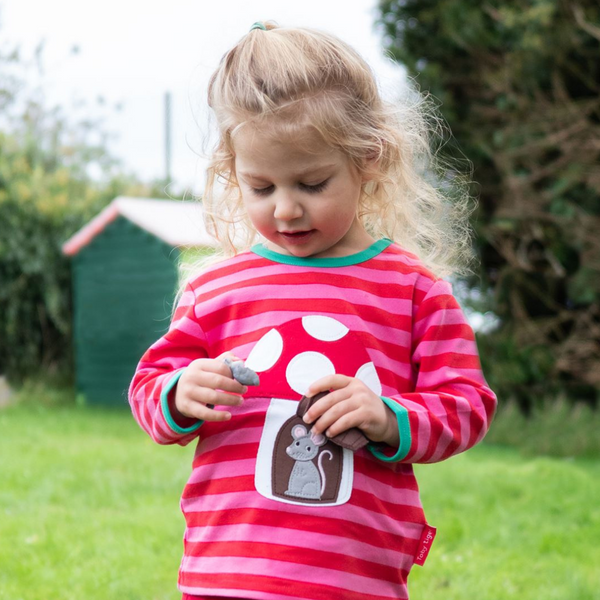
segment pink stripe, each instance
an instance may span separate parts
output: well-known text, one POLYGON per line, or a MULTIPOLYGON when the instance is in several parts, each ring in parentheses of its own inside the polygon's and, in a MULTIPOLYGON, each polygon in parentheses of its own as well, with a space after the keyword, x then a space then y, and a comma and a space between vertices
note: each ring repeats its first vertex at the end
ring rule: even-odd
MULTIPOLYGON (((354 479, 354 489, 373 495, 376 500, 398 506, 411 506, 417 508, 421 507, 420 497, 417 491, 392 486, 371 478, 366 474, 355 470, 354 479)), ((226 457, 227 453, 223 451, 224 458, 220 464, 210 463, 196 467, 188 480, 188 484, 196 484, 234 477, 247 477, 255 475, 256 465, 256 459, 246 459, 227 461, 226 457), (225 462, 227 466, 223 468, 225 462)), ((219 446, 218 442, 215 447, 219 446)))
MULTIPOLYGON (((193 357, 188 357, 182 356, 178 357, 164 356, 163 358, 154 362, 140 362, 138 366, 138 375, 141 374, 146 370, 151 371, 157 367, 163 367, 178 370, 189 365, 193 357)), ((157 394, 160 395, 160 391, 157 387, 157 394)), ((173 375, 172 370, 167 375, 173 375)))
POLYGON ((448 427, 448 416, 444 405, 436 394, 422 394, 423 403, 426 408, 429 420, 432 421, 438 420, 444 426, 436 443, 436 450, 427 462, 436 462, 440 459, 452 440, 452 432, 448 427))
POLYGON ((423 301, 437 298, 441 296, 445 296, 449 297, 450 301, 456 304, 456 301, 453 296, 452 291, 452 287, 451 283, 442 279, 438 279, 433 281, 431 286, 430 286, 423 301))
POLYGON ((455 354, 467 356, 471 357, 478 356, 477 346, 474 340, 468 340, 457 338, 449 340, 422 341, 419 345, 418 352, 415 352, 415 359, 438 356, 439 355, 448 353, 450 351, 455 354))
MULTIPOLYGON (((413 557, 404 553, 398 552, 360 541, 322 533, 294 530, 290 530, 286 537, 286 546, 310 550, 317 548, 324 551, 339 553, 359 559, 401 569, 409 570, 413 562, 413 557)), ((188 542, 212 543, 217 542, 258 542, 273 543, 280 533, 277 528, 247 524, 248 525, 194 527, 187 529, 186 538, 188 542)))
MULTIPOLYGON (((203 330, 198 323, 187 316, 184 316, 177 321, 173 321, 169 331, 176 330, 180 331, 190 336, 200 340, 205 341, 205 335, 203 330)), ((164 342, 164 337, 163 339, 164 345, 168 346, 172 345, 172 342, 164 342)), ((152 347, 162 347, 158 344, 152 347)))
MULTIPOLYGON (((355 471, 354 478, 354 489, 360 490, 371 494, 377 499, 390 504, 402 506, 410 506, 420 508, 421 502, 419 492, 417 491, 395 487, 376 480, 369 477, 368 474, 355 471)), ((414 481, 413 477, 409 478, 414 481)))
MULTIPOLYGON (((419 537, 422 530, 422 525, 396 520, 386 515, 360 507, 354 506, 349 503, 335 507, 323 507, 311 506, 307 509, 301 506, 278 503, 277 510, 297 517, 300 510, 310 510, 310 514, 315 516, 329 519, 334 518, 358 524, 381 532, 413 539, 419 537)), ((181 506, 184 513, 220 511, 226 509, 231 510, 247 508, 254 509, 262 508, 268 510, 273 508, 273 501, 262 497, 254 491, 248 492, 231 492, 222 494, 208 495, 198 498, 190 498, 182 499, 181 506)))
MULTIPOLYGON (((416 446, 414 450, 414 455, 411 455, 410 462, 419 462, 426 452, 431 435, 431 425, 428 416, 424 412, 423 406, 419 403, 410 399, 405 395, 401 395, 394 398, 411 413, 417 416, 418 422, 418 432, 416 440, 416 446)), ((415 444, 415 437, 413 431, 413 444, 415 444)))
POLYGON ((459 308, 453 309, 447 309, 441 308, 415 323, 414 332, 416 338, 422 338, 426 330, 433 326, 454 325, 467 323, 463 313, 459 308))
POLYGON ((184 560, 182 568, 185 572, 216 574, 231 574, 264 576, 271 579, 275 576, 282 579, 288 579, 299 582, 313 584, 317 582, 344 590, 360 593, 378 595, 395 600, 399 597, 405 597, 407 592, 406 586, 400 583, 395 584, 347 572, 312 566, 308 569, 299 568, 295 563, 260 558, 242 557, 207 557, 195 558, 189 557, 184 560))
MULTIPOLYGON (((401 299, 385 298, 364 290, 352 288, 342 288, 333 284, 329 285, 325 284, 304 283, 295 285, 277 284, 267 284, 257 285, 236 289, 235 304, 252 301, 256 301, 256 298, 297 300, 299 296, 306 300, 314 299, 319 300, 330 299, 348 303, 357 306, 377 307, 386 304, 386 311, 390 312, 393 307, 393 315, 411 317, 413 304, 411 299, 401 299)), ((222 307, 224 303, 224 298, 221 294, 212 298, 200 302, 203 308, 203 313, 207 314, 222 307)))
POLYGON ((204 279, 211 280, 218 278, 218 272, 233 267, 238 268, 242 271, 253 268, 252 263, 258 264, 263 259, 250 251, 244 251, 232 257, 226 258, 202 268, 200 272, 194 274, 189 278, 189 282, 192 287, 197 287, 199 281, 203 281, 204 279))
MULTIPOLYGON (((228 431, 218 434, 211 435, 205 439, 202 440, 197 450, 197 454, 204 454, 208 452, 217 450, 224 449, 222 460, 227 460, 225 449, 234 447, 240 444, 255 443, 259 443, 263 429, 262 425, 259 427, 245 427, 236 432, 228 431)), ((240 415, 239 409, 243 408, 243 404, 242 407, 227 407, 229 412, 236 416, 240 415)))
MULTIPOLYGON (((284 311, 270 310, 262 314, 230 321, 205 332, 210 339, 225 339, 231 335, 247 335, 261 329, 275 328, 289 321, 306 315, 306 311, 284 311)), ((412 339, 411 333, 402 329, 392 327, 389 323, 384 325, 367 321, 363 318, 347 314, 343 312, 337 313, 315 311, 311 314, 333 317, 341 322, 354 332, 369 334, 379 341, 400 346, 409 347, 412 339)), ((241 357, 248 355, 244 353, 241 357)))
POLYGON ((447 388, 463 383, 468 383, 477 387, 486 386, 486 383, 482 373, 477 369, 456 368, 447 366, 428 372, 420 371, 416 387, 417 391, 420 390, 442 391, 444 387, 447 388))
POLYGON ((180 296, 178 304, 178 308, 183 308, 195 305, 196 299, 194 292, 188 288, 180 296))
POLYGON ((194 587, 186 586, 179 584, 179 590, 184 593, 194 596, 204 596, 212 598, 217 592, 225 600, 232 598, 239 598, 239 594, 243 593, 250 598, 265 600, 315 600, 312 598, 306 598, 298 596, 291 596, 279 593, 275 594, 263 591, 247 591, 238 589, 222 588, 194 587))
MULTIPOLYGON (((448 414, 444 404, 437 394, 420 393, 420 397, 424 400, 422 404, 414 405, 414 409, 423 417, 423 421, 420 420, 419 435, 419 446, 420 450, 418 460, 421 460, 428 444, 431 435, 429 422, 437 420, 442 424, 443 428, 436 443, 436 448, 434 453, 428 458, 426 462, 430 463, 439 461, 443 456, 449 445, 453 440, 454 431, 448 427, 448 414), (421 428, 425 419, 429 425, 427 435, 422 435, 421 428)), ((465 401, 464 406, 470 415, 470 408, 465 401)), ((401 397, 401 401, 407 408, 405 399, 401 397)), ((417 461, 417 455, 412 460, 417 461)), ((458 411, 460 414, 460 407, 458 411)))
MULTIPOLYGON (((412 366, 407 362, 398 360, 394 360, 384 354, 382 351, 373 348, 369 350, 369 355, 377 367, 386 369, 391 372, 396 376, 408 381, 412 380, 412 366)), ((397 390, 391 393, 396 393, 399 391, 397 390)))
MULTIPOLYGON (((248 282, 259 278, 277 276, 283 272, 288 273, 289 267, 277 263, 263 262, 254 255, 245 256, 241 255, 235 259, 231 259, 218 263, 190 280, 190 284, 201 293, 210 293, 220 288, 248 282), (236 264, 237 271, 228 275, 220 274, 230 268, 232 261, 236 264)), ((431 287, 431 280, 418 273, 398 273, 397 271, 372 268, 363 264, 359 264, 348 267, 336 268, 327 268, 324 272, 329 276, 341 275, 345 278, 349 277, 374 283, 386 284, 393 283, 398 285, 415 287, 423 292, 431 287)), ((415 262, 400 256, 388 255, 383 262, 398 263, 413 266, 415 262)), ((315 274, 314 268, 297 266, 294 270, 294 274, 315 274)))
POLYGON ((377 260, 382 260, 388 262, 402 263, 410 267, 416 267, 419 269, 423 269, 423 263, 416 257, 409 256, 404 249, 393 245, 387 250, 381 253, 377 258, 377 260))
POLYGON ((187 483, 192 485, 206 481, 221 479, 226 479, 235 474, 235 476, 247 476, 255 474, 256 459, 243 459, 241 460, 224 461, 219 464, 212 464, 200 465, 194 469, 187 483), (225 461, 228 468, 224 470, 220 468, 225 461))

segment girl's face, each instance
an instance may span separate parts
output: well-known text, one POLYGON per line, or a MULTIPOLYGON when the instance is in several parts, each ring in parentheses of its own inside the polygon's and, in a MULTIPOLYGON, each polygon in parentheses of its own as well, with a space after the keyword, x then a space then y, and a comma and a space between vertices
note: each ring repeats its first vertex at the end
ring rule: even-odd
POLYGON ((240 128, 234 137, 235 170, 245 208, 254 227, 267 241, 267 246, 274 251, 298 257, 332 257, 349 255, 365 249, 375 241, 364 229, 357 217, 363 179, 354 165, 343 153, 326 145, 314 131, 308 129, 300 137, 302 144, 295 144, 291 139, 278 139, 270 132, 247 126, 240 128))

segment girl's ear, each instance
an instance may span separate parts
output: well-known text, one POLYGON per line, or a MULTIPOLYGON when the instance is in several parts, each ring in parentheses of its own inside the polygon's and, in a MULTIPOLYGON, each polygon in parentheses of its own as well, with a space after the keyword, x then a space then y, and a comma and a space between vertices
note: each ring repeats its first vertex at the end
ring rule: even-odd
POLYGON ((374 153, 365 156, 362 161, 361 178, 363 184, 368 182, 372 180, 379 172, 380 155, 378 153, 374 153))

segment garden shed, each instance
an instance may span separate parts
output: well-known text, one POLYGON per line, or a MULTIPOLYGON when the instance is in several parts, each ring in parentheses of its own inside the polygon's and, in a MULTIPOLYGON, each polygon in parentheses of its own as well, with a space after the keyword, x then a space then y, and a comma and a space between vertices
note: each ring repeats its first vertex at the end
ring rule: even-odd
POLYGON ((126 403, 126 391, 138 361, 145 350, 167 330, 178 283, 178 266, 182 250, 187 248, 212 249, 217 243, 205 230, 200 203, 192 202, 118 197, 63 245, 63 253, 72 257, 74 321, 73 325, 77 390, 90 404, 119 405, 126 403))

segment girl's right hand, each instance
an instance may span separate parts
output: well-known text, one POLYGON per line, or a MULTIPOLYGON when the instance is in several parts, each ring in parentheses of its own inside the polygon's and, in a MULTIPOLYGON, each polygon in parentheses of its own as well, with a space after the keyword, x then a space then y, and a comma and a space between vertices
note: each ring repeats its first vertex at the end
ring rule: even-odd
POLYGON ((230 368, 223 362, 223 358, 234 358, 229 353, 214 359, 198 359, 192 362, 184 371, 176 385, 174 397, 174 407, 179 414, 184 417, 206 421, 223 421, 231 419, 231 413, 221 410, 215 410, 214 406, 240 406, 243 402, 242 394, 246 393, 248 388, 233 379, 230 368))

